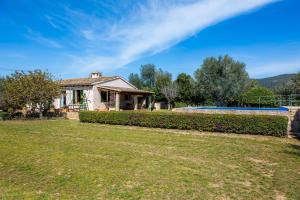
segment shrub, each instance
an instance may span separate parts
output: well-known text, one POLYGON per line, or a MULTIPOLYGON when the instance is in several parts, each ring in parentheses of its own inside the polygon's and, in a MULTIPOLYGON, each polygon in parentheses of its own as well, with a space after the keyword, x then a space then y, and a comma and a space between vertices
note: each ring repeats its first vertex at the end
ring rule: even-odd
POLYGON ((284 116, 253 115, 242 115, 220 114, 187 113, 171 113, 153 112, 155 113, 147 112, 133 112, 129 111, 119 112, 107 112, 85 111, 80 111, 79 116, 81 122, 96 123, 123 125, 129 125, 147 127, 192 130, 215 132, 237 133, 244 134, 271 135, 269 136, 285 136, 287 132, 288 118, 284 116))
POLYGON ((9 114, 6 112, 1 112, 0 110, 0 122, 1 120, 5 120, 9 119, 9 114))
POLYGON ((174 104, 176 105, 173 107, 178 108, 187 107, 190 105, 184 102, 175 102, 174 104))
POLYGON ((242 95, 242 103, 245 105, 254 107, 253 106, 257 107, 260 106, 272 107, 277 106, 276 100, 275 96, 273 92, 267 88, 257 86, 259 87, 254 87, 250 89, 242 95))

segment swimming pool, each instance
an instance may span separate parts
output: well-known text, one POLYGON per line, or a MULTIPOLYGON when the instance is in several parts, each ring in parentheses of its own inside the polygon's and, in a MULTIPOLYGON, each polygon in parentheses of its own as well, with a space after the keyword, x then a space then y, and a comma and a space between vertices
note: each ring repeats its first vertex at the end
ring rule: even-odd
POLYGON ((249 107, 186 107, 183 109, 200 110, 214 110, 227 111, 225 110, 232 111, 274 111, 287 112, 288 110, 289 109, 285 107, 273 108, 267 108, 249 107))

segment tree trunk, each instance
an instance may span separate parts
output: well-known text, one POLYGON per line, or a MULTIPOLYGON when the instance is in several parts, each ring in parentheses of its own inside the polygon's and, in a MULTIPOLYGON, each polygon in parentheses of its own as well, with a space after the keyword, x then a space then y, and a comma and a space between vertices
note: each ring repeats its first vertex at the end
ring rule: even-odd
POLYGON ((39 118, 41 119, 43 116, 43 111, 42 106, 43 105, 39 104, 39 118))

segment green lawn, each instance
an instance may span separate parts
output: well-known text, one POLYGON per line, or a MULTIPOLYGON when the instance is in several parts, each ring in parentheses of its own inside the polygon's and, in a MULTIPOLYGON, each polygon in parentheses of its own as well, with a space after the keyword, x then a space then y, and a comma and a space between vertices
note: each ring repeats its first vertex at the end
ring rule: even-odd
POLYGON ((73 199, 77 198, 84 199, 215 199, 285 199, 300 199, 300 142, 294 139, 243 135, 207 134, 196 134, 196 132, 170 131, 154 129, 114 126, 95 124, 84 124, 74 121, 40 121, 10 121, 0 122, 0 199, 21 199, 26 198, 45 199, 50 198, 73 199))

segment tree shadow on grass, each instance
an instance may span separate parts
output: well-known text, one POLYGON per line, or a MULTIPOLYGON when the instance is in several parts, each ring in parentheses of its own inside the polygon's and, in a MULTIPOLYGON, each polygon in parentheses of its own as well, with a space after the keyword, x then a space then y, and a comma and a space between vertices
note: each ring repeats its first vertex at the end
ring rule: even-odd
POLYGON ((288 146, 284 151, 284 153, 298 156, 300 157, 300 144, 289 144, 288 146))

